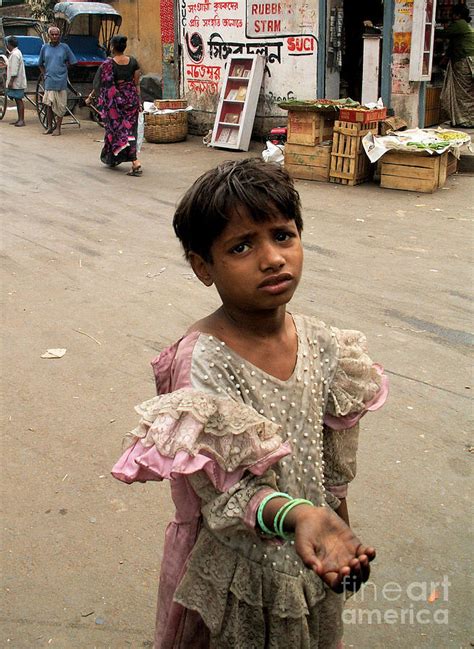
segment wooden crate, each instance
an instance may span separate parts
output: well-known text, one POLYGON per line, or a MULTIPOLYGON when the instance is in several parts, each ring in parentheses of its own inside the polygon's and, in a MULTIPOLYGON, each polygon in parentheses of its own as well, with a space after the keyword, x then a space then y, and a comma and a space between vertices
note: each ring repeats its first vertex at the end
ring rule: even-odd
POLYGON ((457 173, 458 165, 458 159, 450 152, 448 152, 447 165, 447 176, 449 176, 455 173, 457 173))
POLYGON ((284 163, 285 167, 293 178, 328 182, 329 175, 331 144, 310 146, 287 143, 285 146, 285 159, 284 163))
POLYGON ((441 120, 441 104, 440 99, 441 91, 441 87, 433 87, 429 86, 426 88, 425 103, 424 126, 427 127, 440 124, 441 120))
POLYGON ((376 135, 378 131, 378 122, 371 122, 366 124, 362 124, 350 122, 336 121, 334 127, 333 142, 331 156, 330 172, 329 174, 331 182, 350 185, 356 185, 371 179, 373 172, 373 165, 368 158, 362 145, 362 138, 370 131, 376 135))
POLYGON ((422 152, 410 152, 390 151, 381 158, 381 187, 426 193, 431 193, 443 186, 446 181, 448 153, 428 155, 422 152))
POLYGON ((328 140, 332 140, 333 128, 336 114, 324 112, 293 110, 288 110, 287 138, 287 142, 291 144, 297 144, 309 146, 314 146, 328 140))

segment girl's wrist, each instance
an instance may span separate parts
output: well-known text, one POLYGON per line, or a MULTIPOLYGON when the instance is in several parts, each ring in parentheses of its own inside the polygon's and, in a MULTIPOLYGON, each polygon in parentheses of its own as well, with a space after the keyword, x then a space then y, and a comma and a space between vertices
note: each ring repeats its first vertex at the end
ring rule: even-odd
POLYGON ((290 533, 295 532, 297 525, 306 519, 314 515, 315 510, 318 509, 316 506, 305 503, 300 503, 290 510, 285 518, 284 523, 285 530, 290 533))
POLYGON ((305 499, 293 498, 287 494, 279 492, 276 492, 264 498, 259 506, 257 519, 261 530, 266 534, 285 538, 294 532, 298 523, 310 517, 314 513, 315 507, 311 502, 305 499))

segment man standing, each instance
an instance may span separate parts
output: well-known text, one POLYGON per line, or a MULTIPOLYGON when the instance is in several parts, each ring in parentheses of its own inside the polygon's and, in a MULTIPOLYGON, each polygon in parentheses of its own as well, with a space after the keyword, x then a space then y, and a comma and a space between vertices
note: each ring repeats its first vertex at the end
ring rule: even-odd
POLYGON ((47 107, 47 128, 44 134, 52 134, 58 137, 61 133, 61 124, 67 108, 67 99, 68 65, 74 65, 77 61, 73 53, 67 44, 60 42, 60 31, 58 27, 53 26, 48 29, 49 44, 44 44, 40 52, 39 61, 40 69, 44 76, 44 86, 45 90, 43 98, 43 102, 47 107), (54 112, 57 127, 53 130, 53 114, 54 112))
POLYGON ((6 40, 6 44, 9 55, 7 67, 7 86, 6 93, 9 98, 15 100, 18 115, 18 119, 11 124, 18 127, 25 127, 24 114, 24 104, 23 99, 27 85, 25 69, 22 53, 18 48, 18 39, 14 36, 9 36, 6 40))

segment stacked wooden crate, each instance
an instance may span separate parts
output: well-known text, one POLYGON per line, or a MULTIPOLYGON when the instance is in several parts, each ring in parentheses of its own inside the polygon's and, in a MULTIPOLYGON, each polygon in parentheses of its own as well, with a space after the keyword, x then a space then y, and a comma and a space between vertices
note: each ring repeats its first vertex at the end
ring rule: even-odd
POLYGON ((331 143, 335 118, 335 112, 300 110, 288 110, 288 135, 285 147, 285 167, 293 178, 320 181, 328 182, 329 178, 331 143))
POLYGON ((336 121, 334 127, 329 177, 331 182, 348 185, 356 185, 371 179, 373 172, 373 166, 366 154, 362 144, 362 138, 370 132, 376 135, 378 131, 378 121, 363 123, 336 121))
POLYGON ((422 152, 388 151, 381 159, 380 171, 381 175, 380 187, 402 190, 431 193, 445 184, 448 168, 448 152, 441 154, 429 154, 422 152))

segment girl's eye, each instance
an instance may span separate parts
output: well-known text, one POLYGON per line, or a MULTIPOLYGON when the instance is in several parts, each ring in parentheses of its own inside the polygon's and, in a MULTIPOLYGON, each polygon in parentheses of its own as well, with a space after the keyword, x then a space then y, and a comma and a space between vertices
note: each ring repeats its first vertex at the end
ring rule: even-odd
POLYGON ((293 232, 285 231, 280 231, 276 233, 275 238, 277 241, 282 242, 286 241, 289 239, 294 237, 294 233, 293 232))
POLYGON ((243 243, 238 244, 231 249, 231 252, 235 254, 241 254, 245 252, 246 252, 249 247, 250 246, 246 243, 242 242, 243 243))

